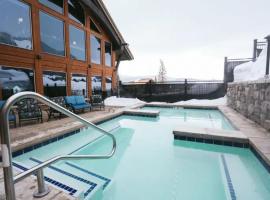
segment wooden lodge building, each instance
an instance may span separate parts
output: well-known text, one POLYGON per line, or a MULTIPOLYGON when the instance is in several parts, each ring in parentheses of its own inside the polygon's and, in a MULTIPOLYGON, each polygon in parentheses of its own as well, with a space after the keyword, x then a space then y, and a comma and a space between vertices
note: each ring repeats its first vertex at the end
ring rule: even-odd
POLYGON ((93 94, 103 94, 103 96, 109 96, 116 91, 117 85, 117 71, 120 61, 128 60, 132 60, 133 56, 111 17, 102 0, 0 0, 0 7, 0 100, 5 100, 15 93, 22 91, 35 91, 48 97, 76 95, 83 95, 88 98, 93 94))

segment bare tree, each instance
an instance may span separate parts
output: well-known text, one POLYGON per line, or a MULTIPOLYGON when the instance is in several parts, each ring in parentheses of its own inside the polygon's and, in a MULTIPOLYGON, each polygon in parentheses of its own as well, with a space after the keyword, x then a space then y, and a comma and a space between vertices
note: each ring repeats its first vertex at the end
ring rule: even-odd
POLYGON ((166 75, 167 73, 165 65, 162 59, 160 59, 160 65, 158 77, 158 81, 161 82, 165 82, 166 80, 166 75))

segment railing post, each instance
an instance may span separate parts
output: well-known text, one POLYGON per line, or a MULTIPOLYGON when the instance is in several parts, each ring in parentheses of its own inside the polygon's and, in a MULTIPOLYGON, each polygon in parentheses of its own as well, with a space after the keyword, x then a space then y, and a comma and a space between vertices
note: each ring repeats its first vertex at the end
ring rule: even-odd
POLYGON ((257 39, 254 39, 253 53, 253 62, 255 62, 257 58, 257 39))
POLYGON ((188 87, 187 79, 185 79, 184 88, 184 99, 187 100, 187 85, 188 87))
POLYGON ((41 198, 47 195, 50 191, 48 187, 45 183, 43 171, 42 167, 41 169, 37 170, 36 174, 37 178, 38 190, 32 195, 36 198, 41 198))
POLYGON ((270 35, 269 35, 266 37, 265 38, 267 41, 267 53, 266 68, 266 74, 265 74, 267 78, 269 75, 269 66, 270 52, 270 35))
POLYGON ((228 59, 226 56, 224 59, 224 83, 227 84, 228 80, 227 81, 228 76, 227 78, 228 70, 228 59))

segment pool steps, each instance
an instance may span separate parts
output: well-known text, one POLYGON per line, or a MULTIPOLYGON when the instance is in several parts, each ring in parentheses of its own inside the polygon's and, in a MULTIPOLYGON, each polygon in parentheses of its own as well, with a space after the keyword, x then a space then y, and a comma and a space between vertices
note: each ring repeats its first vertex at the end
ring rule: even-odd
POLYGON ((180 140, 184 140, 198 142, 211 144, 215 144, 229 146, 233 146, 237 147, 248 148, 249 146, 249 140, 242 132, 234 130, 222 130, 206 128, 201 128, 185 126, 180 126, 182 127, 176 127, 173 131, 174 138, 180 140))
POLYGON ((146 117, 158 117, 160 113, 160 111, 146 110, 132 109, 128 109, 124 111, 124 114, 127 115, 141 116, 146 117))
MULTIPOLYGON (((97 200, 101 199, 103 194, 103 190, 108 186, 111 180, 88 170, 82 169, 84 168, 79 167, 71 162, 63 162, 58 165, 53 164, 45 169, 45 178, 46 182, 71 195, 79 199, 86 199, 97 200), (60 179, 67 184, 64 184, 55 180, 60 179)), ((23 171, 29 169, 22 164, 18 162, 14 162, 13 165, 23 171)), ((31 161, 33 166, 43 162, 35 158, 28 159, 31 161)))

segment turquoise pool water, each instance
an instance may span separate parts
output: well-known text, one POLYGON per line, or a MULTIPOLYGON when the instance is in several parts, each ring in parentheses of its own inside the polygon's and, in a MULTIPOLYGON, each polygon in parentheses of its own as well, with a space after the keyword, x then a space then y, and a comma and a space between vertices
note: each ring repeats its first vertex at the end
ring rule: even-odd
MULTIPOLYGON (((221 200, 229 199, 254 200, 270 200, 270 175, 249 149, 222 146, 184 141, 174 141, 172 133, 173 128, 181 122, 178 111, 162 110, 160 117, 156 118, 129 116, 121 116, 100 125, 105 129, 112 130, 117 139, 117 152, 111 159, 105 160, 77 161, 60 161, 44 171, 46 176, 76 189, 74 196, 84 196, 86 200, 97 191, 98 195, 91 196, 95 199, 110 200, 221 200), (89 181, 97 185, 89 194, 89 181), (100 194, 97 189, 100 185, 105 186, 100 194)), ((90 144, 89 140, 98 135, 94 130, 90 129, 27 153, 15 158, 15 162, 25 167, 36 166, 38 161, 44 161, 52 157, 63 153, 88 154, 104 153, 109 151, 111 147, 111 141, 107 138, 101 138, 90 144)), ((194 116, 193 123, 198 122, 198 113, 188 117, 194 116)), ((220 128, 228 127, 219 122, 220 128)), ((210 125, 207 123, 202 125, 200 121, 199 126, 210 125)))
POLYGON ((179 126, 183 125, 187 126, 218 129, 229 130, 235 130, 235 129, 229 121, 219 110, 215 109, 194 109, 177 107, 173 108, 155 107, 148 107, 146 106, 140 109, 145 110, 149 110, 160 111, 161 115, 164 117, 172 118, 170 119, 176 121, 179 126))

